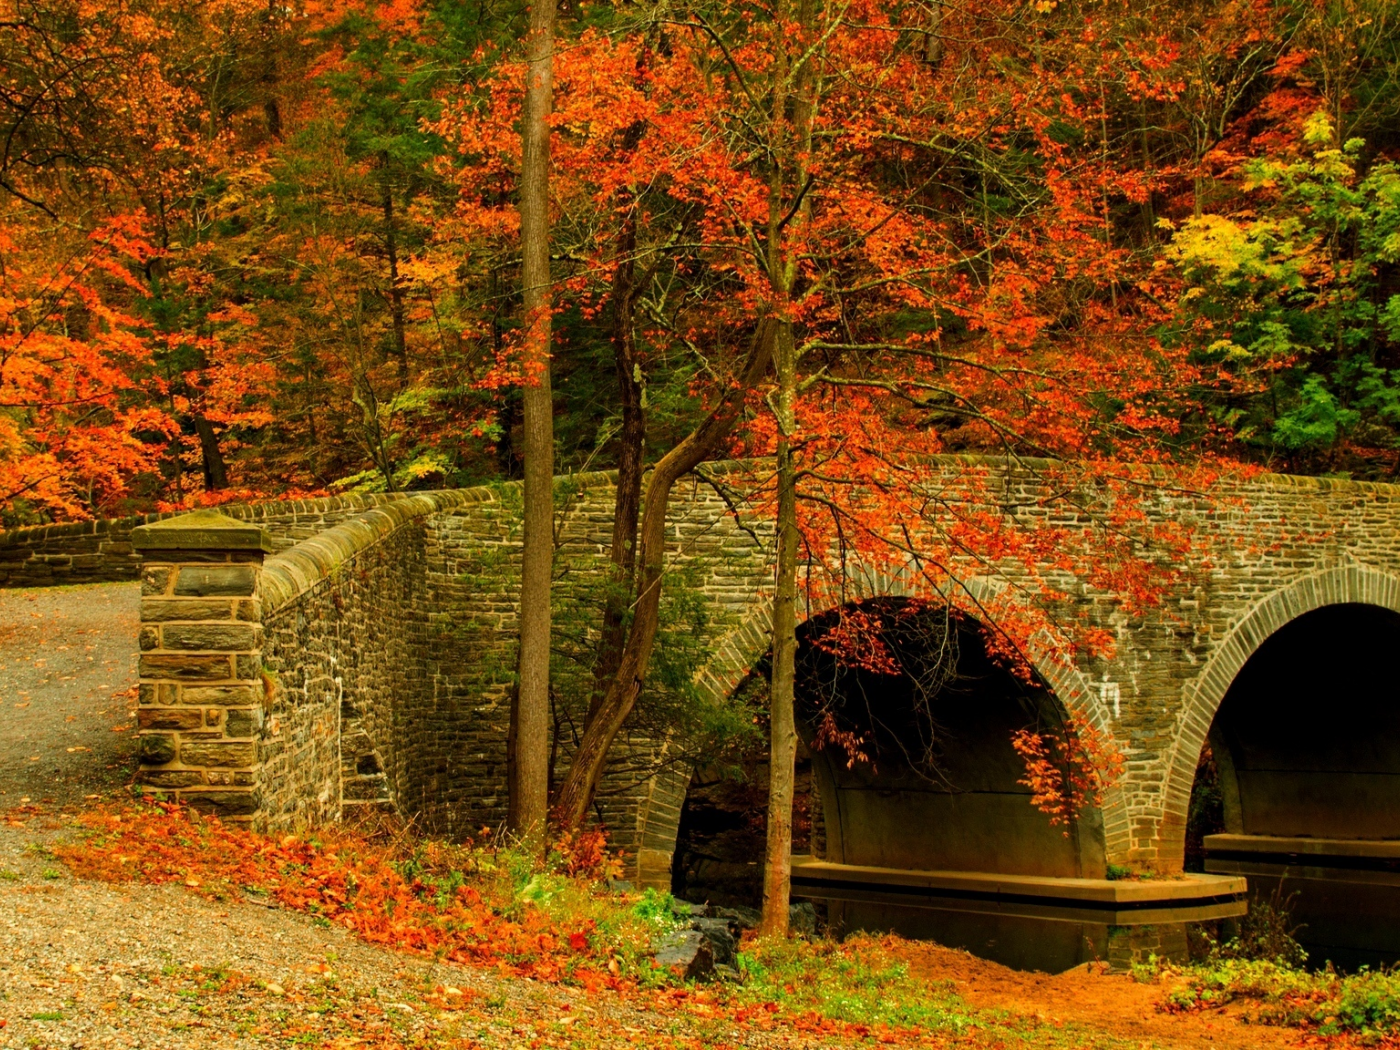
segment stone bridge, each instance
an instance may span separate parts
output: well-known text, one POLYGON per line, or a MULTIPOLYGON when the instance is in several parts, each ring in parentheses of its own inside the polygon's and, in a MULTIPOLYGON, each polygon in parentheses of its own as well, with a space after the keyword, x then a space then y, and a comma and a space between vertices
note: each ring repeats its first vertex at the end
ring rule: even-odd
MULTIPOLYGON (((948 777, 936 783, 892 762, 850 769, 814 751, 826 861, 840 865, 1102 878, 1108 864, 1168 874, 1182 869, 1187 814, 1199 758, 1209 737, 1220 768, 1227 833, 1211 845, 1225 870, 1286 856, 1386 858, 1400 846, 1400 706, 1392 663, 1400 651, 1400 486, 1267 475, 1221 483, 1210 501, 1159 490, 1142 496, 1147 517, 1195 529, 1202 553, 1161 605, 1136 617, 1080 579, 1055 580, 1074 609, 1118 639, 1111 659, 1054 653, 1064 640, 1043 635, 1036 662, 1045 701, 1098 727, 1127 756, 1124 777, 1066 835, 1030 806, 1009 741, 1014 687, 984 668, 941 716, 952 742, 948 777)), ((218 813, 275 829, 338 819, 357 806, 391 806, 446 835, 499 826, 504 820, 506 731, 516 623, 519 487, 507 484, 470 490, 263 505, 192 514, 11 531, 0 537, 0 580, 10 585, 137 577, 143 586, 140 673, 141 783, 218 813)), ((733 508, 716 482, 741 466, 713 464, 675 492, 670 528, 669 635, 691 684, 675 693, 691 705, 729 696, 762 660, 769 646, 771 527, 733 508)), ((666 885, 694 756, 679 735, 641 717, 613 759, 597 809, 644 884, 666 885)), ((567 760, 570 709, 587 690, 586 660, 605 582, 614 480, 598 473, 558 481, 559 753, 567 760)), ((1036 465, 948 456, 938 467, 953 485, 974 477, 990 508, 1018 505, 1020 528, 1065 520, 1036 465)), ((872 578, 855 598, 900 594, 898 579, 872 578)), ((971 593, 995 593, 1009 581, 992 575, 964 581, 971 593)))

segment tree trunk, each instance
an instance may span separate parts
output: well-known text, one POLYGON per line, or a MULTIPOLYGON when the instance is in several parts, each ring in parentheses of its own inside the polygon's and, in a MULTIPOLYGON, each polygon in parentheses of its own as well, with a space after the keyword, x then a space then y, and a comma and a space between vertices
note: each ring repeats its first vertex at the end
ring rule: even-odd
POLYGON ((266 92, 263 104, 265 123, 268 134, 275 140, 281 141, 283 134, 282 116, 277 92, 279 81, 277 50, 281 30, 278 24, 278 7, 274 0, 269 0, 263 18, 265 34, 262 77, 266 92))
POLYGON ((594 670, 594 687, 584 725, 586 729, 601 706, 608 687, 620 667, 626 638, 627 615, 631 604, 635 579, 637 533, 643 474, 645 428, 640 367, 636 354, 633 308, 637 292, 635 259, 636 231, 635 213, 628 211, 619 241, 618 258, 612 289, 612 339, 622 418, 618 459, 618 476, 611 543, 612 565, 602 624, 598 657, 594 670))
MULTIPOLYGON (((775 349, 777 387, 774 408, 777 426, 777 564, 772 622, 772 666, 770 678, 770 778, 764 874, 763 910, 759 930, 764 935, 785 936, 789 928, 792 822, 796 743, 794 715, 798 530, 796 512, 797 478, 795 457, 798 356, 792 314, 799 275, 796 240, 812 216, 807 160, 812 150, 813 79, 810 60, 800 65, 792 82, 791 128, 784 88, 789 72, 788 56, 780 48, 774 70, 775 84, 772 118, 775 166, 770 184, 767 247, 770 285, 780 314, 775 349)), ((798 0, 796 15, 803 34, 796 42, 802 48, 814 30, 814 0, 798 0)))
POLYGON ((568 773, 557 795, 555 808, 563 828, 581 827, 601 777, 609 748, 634 707, 644 680, 657 629, 664 566, 666 513, 673 485, 717 450, 738 419, 748 393, 766 373, 772 357, 774 324, 765 319, 756 330, 737 382, 730 386, 706 418, 656 464, 646 489, 638 545, 639 577, 632 620, 616 673, 586 729, 568 773))
POLYGON ((775 357, 778 382, 777 496, 777 570, 772 622, 772 665, 770 683, 770 777, 761 934, 786 936, 789 922, 793 801, 796 748, 794 705, 796 636, 796 576, 799 539, 796 518, 796 475, 792 444, 795 426, 796 365, 791 322, 784 322, 779 332, 775 357))
POLYGON ((550 609, 553 544, 553 409, 550 378, 552 303, 549 252, 549 118, 552 102, 552 71, 555 0, 537 0, 531 9, 527 46, 528 66, 522 126, 523 151, 520 188, 523 300, 526 329, 524 352, 523 429, 524 486, 523 499, 523 544, 518 681, 519 699, 515 709, 515 757, 511 790, 514 821, 511 830, 543 856, 548 806, 550 609))
POLYGON ((404 298, 399 273, 395 218, 392 194, 386 171, 382 202, 385 225, 385 244, 389 274, 389 287, 388 291, 393 337, 393 351, 396 361, 396 379, 401 392, 406 385, 408 374, 404 298))
POLYGON ((942 27, 943 9, 943 0, 933 0, 929 13, 928 27, 925 31, 924 52, 924 60, 930 67, 936 67, 941 64, 944 53, 944 48, 942 27))
POLYGON ((201 446, 204 481, 206 490, 219 490, 227 487, 228 481, 226 465, 221 453, 217 435, 208 419, 201 415, 197 415, 192 419, 201 446))

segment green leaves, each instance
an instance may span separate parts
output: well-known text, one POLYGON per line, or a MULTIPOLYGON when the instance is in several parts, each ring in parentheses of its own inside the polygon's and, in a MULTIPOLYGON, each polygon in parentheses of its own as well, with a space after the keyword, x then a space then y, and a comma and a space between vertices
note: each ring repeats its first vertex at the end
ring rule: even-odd
POLYGON ((1218 366, 1219 387, 1204 397, 1222 404, 1214 417, 1232 428, 1236 440, 1290 460, 1297 470, 1362 469, 1380 453, 1400 449, 1400 405, 1394 366, 1400 363, 1400 296, 1393 293, 1400 254, 1400 169, 1386 160, 1368 164, 1363 141, 1354 138, 1339 146, 1327 114, 1318 113, 1306 121, 1303 138, 1315 151, 1303 159, 1257 158, 1243 165, 1248 203, 1231 214, 1206 214, 1181 224, 1164 255, 1186 282, 1177 306, 1183 336, 1198 342, 1198 360, 1218 366))

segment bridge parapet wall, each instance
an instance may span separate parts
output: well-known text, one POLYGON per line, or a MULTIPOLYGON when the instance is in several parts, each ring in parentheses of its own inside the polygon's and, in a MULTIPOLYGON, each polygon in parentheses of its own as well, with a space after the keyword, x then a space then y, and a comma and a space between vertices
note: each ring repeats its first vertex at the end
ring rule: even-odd
MULTIPOLYGON (((132 545, 132 532, 139 527, 186 515, 186 510, 134 516, 18 528, 0 532, 0 588, 126 581, 139 579, 142 558, 132 545)), ((404 493, 358 494, 222 506, 217 511, 231 518, 261 526, 269 535, 274 551, 283 551, 349 518, 407 497, 404 493)))

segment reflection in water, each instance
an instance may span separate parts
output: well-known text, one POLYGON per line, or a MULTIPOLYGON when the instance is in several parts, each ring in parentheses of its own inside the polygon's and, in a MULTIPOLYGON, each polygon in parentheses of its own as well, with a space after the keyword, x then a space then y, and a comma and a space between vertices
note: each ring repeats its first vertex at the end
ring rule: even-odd
POLYGON ((895 933, 908 938, 929 940, 1018 969, 1058 973, 1095 960, 1107 961, 1112 969, 1123 970, 1150 957, 1185 962, 1188 957, 1188 926, 1228 918, 1245 914, 1244 900, 1171 908, 1105 909, 889 894, 852 889, 802 896, 814 903, 836 937, 856 932, 895 933))

